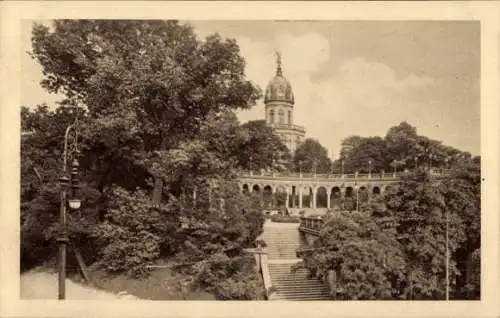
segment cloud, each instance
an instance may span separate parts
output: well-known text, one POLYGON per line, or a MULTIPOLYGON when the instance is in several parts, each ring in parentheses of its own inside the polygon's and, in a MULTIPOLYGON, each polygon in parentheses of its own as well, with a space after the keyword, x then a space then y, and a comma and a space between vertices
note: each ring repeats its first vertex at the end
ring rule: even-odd
MULTIPOLYGON (((411 96, 415 90, 436 84, 434 79, 411 74, 403 78, 398 78, 393 70, 386 64, 369 62, 360 57, 344 60, 336 67, 331 68, 327 76, 319 80, 313 80, 313 74, 328 66, 331 55, 329 41, 321 35, 312 33, 300 36, 295 36, 286 33, 276 35, 272 42, 257 41, 244 36, 237 38, 243 56, 247 62, 246 74, 248 78, 256 83, 263 89, 274 75, 276 67, 274 49, 282 52, 284 75, 290 80, 295 96, 295 123, 306 127, 308 137, 318 139, 322 144, 336 155, 338 153, 341 140, 351 134, 370 135, 384 135, 388 128, 408 118, 409 110, 416 105, 411 96)), ((257 106, 248 111, 241 112, 239 116, 241 121, 264 119, 264 107, 262 99, 257 106)))
MULTIPOLYGON (((246 76, 264 90, 271 78, 275 75, 276 67, 275 50, 280 51, 283 57, 283 72, 291 83, 295 96, 295 123, 306 127, 307 137, 318 139, 323 145, 335 154, 338 154, 341 140, 349 135, 355 134, 364 135, 384 135, 389 127, 409 118, 414 114, 418 114, 419 108, 414 96, 416 91, 438 83, 435 79, 411 74, 401 78, 387 64, 370 62, 360 56, 339 60, 334 65, 331 61, 332 55, 329 38, 317 33, 309 33, 297 35, 282 31, 270 37, 266 41, 236 34, 230 36, 236 38, 242 54, 246 61, 246 76), (313 75, 325 74, 319 79, 313 75)), ((41 76, 39 66, 28 60, 24 69, 25 85, 33 94, 25 94, 24 103, 35 104, 38 97, 42 96, 52 104, 60 96, 43 93, 37 82, 41 76)), ((249 110, 238 113, 241 122, 264 118, 264 105, 261 99, 256 106, 249 110)), ((203 37, 213 32, 196 27, 197 35, 203 37)), ((29 44, 29 36, 24 40, 29 44)))

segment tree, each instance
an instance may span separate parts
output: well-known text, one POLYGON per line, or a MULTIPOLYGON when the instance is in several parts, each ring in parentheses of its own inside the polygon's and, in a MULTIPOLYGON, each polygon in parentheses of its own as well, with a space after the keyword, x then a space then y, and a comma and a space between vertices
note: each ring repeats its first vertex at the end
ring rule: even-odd
POLYGON ((272 128, 268 126, 264 120, 257 120, 255 121, 250 121, 242 125, 248 135, 247 140, 238 148, 238 163, 243 169, 254 170, 264 169, 272 167, 280 171, 287 170, 289 167, 291 159, 291 154, 287 147, 283 144, 281 140, 274 132, 272 128))
MULTIPOLYGON (((368 173, 370 170, 370 161, 371 163, 371 171, 373 172, 387 169, 387 150, 385 141, 379 137, 368 137, 366 138, 362 138, 358 141, 357 146, 350 150, 349 156, 345 159, 344 168, 346 172, 352 172, 357 171, 361 173, 368 173)), ((339 165, 338 161, 336 165, 339 165)))
POLYGON ((391 127, 388 131, 385 137, 385 141, 387 143, 388 155, 391 159, 401 160, 405 160, 407 166, 411 166, 412 162, 412 156, 417 155, 411 150, 414 150, 418 137, 416 128, 412 126, 405 121, 396 126, 391 127))
MULTIPOLYGON (((445 278, 445 252, 446 214, 448 214, 449 226, 449 253, 454 254, 465 237, 465 225, 457 211, 453 209, 451 204, 446 198, 446 187, 440 183, 429 179, 429 175, 424 173, 420 170, 417 174, 402 181, 399 185, 387 193, 387 206, 396 217, 397 222, 398 240, 403 247, 406 260, 409 265, 407 269, 407 287, 408 299, 444 299, 446 283, 445 278)), ((456 262, 452 257, 449 267, 450 277, 457 276, 456 262)))
MULTIPOLYGON (((457 282, 455 294, 455 298, 460 299, 480 299, 480 271, 481 223, 481 180, 480 157, 477 161, 473 160, 461 162, 455 165, 451 171, 452 175, 448 179, 444 180, 442 187, 449 214, 460 218, 462 223, 462 227, 466 229, 458 246, 455 253, 450 256, 456 261, 458 271, 461 275, 457 276, 457 282)), ((457 230, 452 227, 451 231, 455 232, 457 230)))
POLYGON ((331 169, 331 161, 328 155, 328 151, 316 140, 308 138, 296 149, 293 160, 296 171, 300 166, 303 173, 304 172, 312 172, 315 168, 317 173, 329 173, 331 169))
POLYGON ((156 172, 150 169, 154 160, 163 157, 157 153, 174 148, 183 140, 195 138, 208 116, 227 110, 252 107, 261 92, 244 78, 244 61, 234 40, 223 40, 219 35, 211 35, 203 41, 198 41, 192 28, 174 21, 58 20, 53 23, 53 31, 43 25, 35 25, 32 38, 33 56, 41 64, 45 77, 41 85, 50 92, 62 92, 68 97, 66 103, 74 105, 85 105, 92 120, 88 130, 82 133, 85 145, 82 153, 95 154, 92 160, 102 176, 100 188, 113 183, 125 175, 135 177, 127 179, 141 180, 156 176, 156 172))
POLYGON ((371 213, 371 207, 361 212, 340 212, 328 216, 318 238, 314 243, 313 248, 304 253, 302 265, 309 269, 316 277, 327 278, 329 270, 335 272, 337 278, 333 284, 337 295, 336 299, 364 300, 383 299, 391 299, 398 296, 397 290, 403 279, 404 261, 399 244, 393 232, 386 226, 382 228, 383 223, 378 224, 376 221, 379 216, 371 213))
MULTIPOLYGON (((211 257, 223 256, 230 259, 221 272, 231 282, 222 286, 205 285, 208 289, 224 290, 224 297, 249 297, 249 289, 243 292, 239 289, 243 283, 255 284, 254 277, 244 276, 249 262, 237 260, 244 258, 242 249, 253 245, 262 228, 263 220, 250 199, 235 193, 240 188, 234 183, 240 146, 246 142, 247 135, 236 119, 234 109, 252 107, 261 91, 245 78, 243 58, 235 41, 212 35, 200 42, 191 27, 170 21, 59 20, 53 23, 53 30, 36 24, 32 33, 33 57, 41 64, 45 77, 41 85, 50 92, 63 92, 67 98, 54 112, 42 107, 34 112, 22 110, 24 128, 34 131, 23 146, 23 238, 34 236, 33 243, 51 241, 54 234, 44 228, 57 229, 56 217, 46 213, 41 227, 36 222, 44 210, 57 211, 59 203, 56 179, 59 175, 59 162, 52 164, 51 159, 59 161, 65 129, 78 111, 81 158, 82 182, 99 194, 94 215, 82 214, 86 230, 72 231, 71 235, 82 233, 87 235, 87 240, 95 244, 94 261, 109 265, 108 271, 143 273, 146 265, 160 257, 169 257, 180 262, 190 259, 193 263, 189 272, 193 277, 199 276, 198 265, 209 262, 211 257), (35 193, 26 185, 33 177, 29 169, 47 164, 47 190, 37 188, 35 193), (163 200, 151 203, 149 190, 159 190, 163 200)), ((34 261, 40 261, 39 255, 34 255, 34 261)))
POLYGON ((343 139, 341 143, 341 148, 339 156, 341 158, 346 158, 350 157, 351 151, 358 146, 363 139, 364 138, 358 135, 353 135, 343 139))

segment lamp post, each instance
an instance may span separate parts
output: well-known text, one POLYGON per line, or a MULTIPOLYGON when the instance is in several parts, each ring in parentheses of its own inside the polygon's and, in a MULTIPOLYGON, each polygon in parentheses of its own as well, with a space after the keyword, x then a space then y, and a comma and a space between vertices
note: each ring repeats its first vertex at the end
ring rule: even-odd
POLYGON ((369 161, 368 159, 369 167, 369 178, 371 178, 372 163, 372 162, 371 158, 369 161))
POLYGON ((446 269, 445 267, 446 279, 446 301, 450 300, 449 299, 449 220, 448 209, 445 210, 446 224, 446 244, 445 259, 445 263, 446 269))
POLYGON ((344 159, 341 159, 341 173, 343 179, 344 176, 344 163, 345 165, 344 159))
POLYGON ((393 175, 396 176, 397 168, 397 162, 395 159, 392 161, 393 165, 393 175))
POLYGON ((76 155, 78 151, 77 146, 77 142, 78 134, 76 128, 77 121, 75 124, 68 126, 65 133, 63 159, 63 172, 59 180, 61 188, 60 200, 60 213, 59 217, 60 221, 60 231, 56 240, 59 247, 59 259, 58 292, 58 299, 63 301, 66 297, 66 288, 65 284, 66 276, 66 265, 67 245, 69 241, 66 218, 67 209, 68 205, 70 209, 75 211, 79 209, 82 201, 78 198, 78 172, 79 164, 76 155), (72 129, 74 134, 72 147, 75 157, 72 163, 70 178, 68 178, 67 173, 68 147, 68 140, 72 129), (68 183, 71 187, 70 198, 67 198, 67 193, 68 183))
POLYGON ((356 196, 356 211, 359 212, 359 188, 357 184, 355 184, 356 196))
POLYGON ((445 174, 446 170, 450 169, 449 168, 448 165, 448 163, 450 159, 450 158, 448 155, 444 160, 443 172, 443 176, 445 174))

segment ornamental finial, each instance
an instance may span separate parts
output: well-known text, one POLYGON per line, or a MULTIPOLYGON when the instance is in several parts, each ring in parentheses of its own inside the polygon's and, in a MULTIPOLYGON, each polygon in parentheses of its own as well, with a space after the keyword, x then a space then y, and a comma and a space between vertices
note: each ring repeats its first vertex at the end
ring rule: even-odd
POLYGON ((277 69, 276 74, 277 76, 281 76, 282 74, 281 63, 282 63, 281 61, 282 57, 281 53, 276 50, 275 51, 277 59, 277 69))

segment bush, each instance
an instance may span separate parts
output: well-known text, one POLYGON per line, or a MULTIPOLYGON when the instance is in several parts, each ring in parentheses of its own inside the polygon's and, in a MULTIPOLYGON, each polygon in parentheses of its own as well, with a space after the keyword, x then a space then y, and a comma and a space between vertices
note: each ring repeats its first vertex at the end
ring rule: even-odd
POLYGON ((215 294, 218 300, 263 300, 265 292, 262 279, 256 269, 255 260, 252 255, 244 255, 239 257, 229 258, 224 255, 217 254, 199 263, 195 268, 193 286, 195 290, 200 289, 206 292, 215 294))
POLYGON ((300 223, 300 217, 292 216, 287 216, 275 215, 271 217, 271 221, 273 222, 280 223, 300 223))
POLYGON ((105 220, 96 226, 93 235, 97 242, 99 259, 97 264, 108 272, 113 273, 120 273, 125 272, 134 276, 143 276, 148 272, 147 267, 159 258, 163 245, 170 243, 169 238, 175 236, 175 228, 165 208, 154 207, 151 201, 143 191, 138 191, 131 193, 121 188, 113 188, 110 197, 110 204, 105 215, 105 220))

